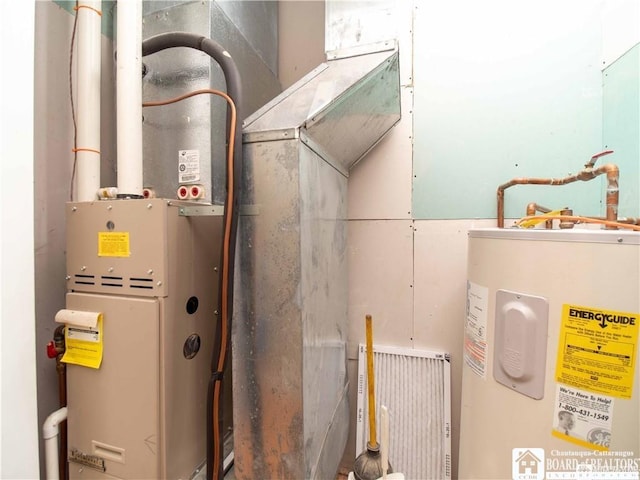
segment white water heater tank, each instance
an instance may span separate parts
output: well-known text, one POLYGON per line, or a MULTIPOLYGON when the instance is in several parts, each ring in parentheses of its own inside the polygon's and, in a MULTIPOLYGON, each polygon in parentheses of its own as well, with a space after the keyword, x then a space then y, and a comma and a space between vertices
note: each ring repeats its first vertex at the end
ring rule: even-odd
POLYGON ((465 326, 459 469, 459 479, 502 479, 533 480, 552 479, 639 478, 640 456, 640 408, 638 352, 638 332, 640 320, 640 233, 631 231, 585 229, 565 230, 495 229, 469 231, 467 312, 465 326))

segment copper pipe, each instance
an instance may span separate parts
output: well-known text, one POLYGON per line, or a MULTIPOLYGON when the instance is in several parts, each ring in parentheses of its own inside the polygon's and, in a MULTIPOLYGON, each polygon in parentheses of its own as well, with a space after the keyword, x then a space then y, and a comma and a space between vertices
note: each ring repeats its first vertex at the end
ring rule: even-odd
MULTIPOLYGON (((616 222, 623 224, 636 225, 640 225, 640 217, 619 217, 616 222)), ((592 216, 587 217, 590 218, 598 220, 606 220, 606 218, 604 217, 592 216)))
MULTIPOLYGON (((59 423, 59 474, 61 480, 68 480, 67 448, 67 419, 59 423)), ((66 364, 60 361, 62 355, 59 355, 56 361, 56 368, 58 373, 59 393, 60 405, 65 407, 67 403, 66 394, 66 364)))
MULTIPOLYGON (((499 186, 497 190, 497 226, 504 229, 504 190, 512 186, 525 184, 548 185, 564 185, 578 181, 588 181, 602 174, 606 174, 607 178, 606 203, 606 217, 607 221, 616 222, 619 198, 618 187, 619 170, 617 166, 613 164, 606 164, 594 169, 593 165, 598 158, 614 151, 608 150, 594 155, 582 171, 574 175, 559 179, 547 178, 515 178, 499 186)), ((606 229, 615 229, 615 227, 607 226, 606 229)))
MULTIPOLYGON (((526 216, 532 216, 536 215, 536 212, 547 213, 551 212, 552 210, 546 207, 539 205, 534 202, 532 202, 527 205, 526 210, 526 216)), ((553 221, 551 220, 545 220, 545 229, 552 229, 553 221)))
POLYGON ((539 205, 534 202, 532 202, 527 205, 526 212, 528 217, 536 214, 536 212, 547 213, 551 212, 552 210, 546 207, 539 205))
POLYGON ((562 217, 566 217, 560 219, 559 228, 562 229, 571 229, 575 226, 575 221, 568 218, 573 216, 573 211, 570 209, 566 208, 561 210, 560 215, 562 217))

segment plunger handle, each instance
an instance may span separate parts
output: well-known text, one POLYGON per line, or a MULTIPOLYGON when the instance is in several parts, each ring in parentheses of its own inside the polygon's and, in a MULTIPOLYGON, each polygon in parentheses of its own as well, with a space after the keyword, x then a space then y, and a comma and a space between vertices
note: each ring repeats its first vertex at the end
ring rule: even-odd
POLYGON ((366 331, 367 365, 368 402, 369 428, 369 442, 372 448, 376 448, 378 445, 376 435, 376 422, 375 399, 374 374, 373 355, 372 324, 372 316, 368 314, 366 316, 366 331))

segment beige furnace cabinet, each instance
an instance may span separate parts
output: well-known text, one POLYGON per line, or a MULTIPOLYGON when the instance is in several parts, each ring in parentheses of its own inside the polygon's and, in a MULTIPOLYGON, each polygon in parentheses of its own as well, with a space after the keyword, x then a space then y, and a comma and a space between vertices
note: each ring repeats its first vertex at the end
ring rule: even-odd
POLYGON ((218 207, 152 199, 103 201, 69 204, 67 208, 68 243, 67 262, 67 311, 102 313, 102 356, 99 368, 68 363, 68 448, 71 479, 104 478, 134 479, 189 478, 206 459, 206 394, 217 322, 218 274, 222 220, 218 207))

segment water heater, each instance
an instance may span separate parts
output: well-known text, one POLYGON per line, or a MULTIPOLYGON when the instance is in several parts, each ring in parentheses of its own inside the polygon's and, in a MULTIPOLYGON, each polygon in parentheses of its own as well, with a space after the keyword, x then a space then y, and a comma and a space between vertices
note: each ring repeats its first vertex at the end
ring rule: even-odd
POLYGON ((640 454, 640 415, 638 365, 638 325, 640 321, 640 233, 609 230, 539 230, 495 228, 469 231, 467 309, 465 326, 459 473, 460 479, 638 478, 638 458, 640 454))

